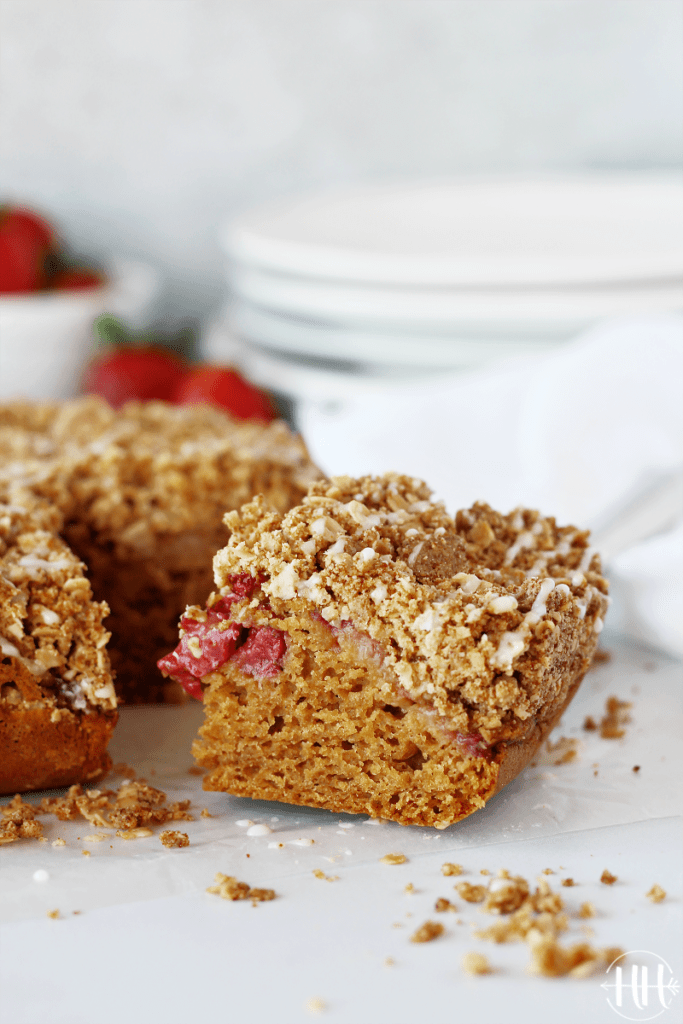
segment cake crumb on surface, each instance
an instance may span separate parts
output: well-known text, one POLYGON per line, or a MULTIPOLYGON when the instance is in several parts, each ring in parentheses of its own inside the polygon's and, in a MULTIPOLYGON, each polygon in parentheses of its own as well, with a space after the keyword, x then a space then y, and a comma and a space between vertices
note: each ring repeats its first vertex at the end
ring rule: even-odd
POLYGON ((55 910, 48 911, 46 916, 51 919, 59 919, 60 917, 60 911, 57 909, 53 909, 55 910))
POLYGON ((621 955, 621 950, 611 947, 603 949, 597 949, 584 942, 564 947, 551 936, 541 936, 531 941, 531 961, 528 969, 530 973, 548 977, 559 977, 569 975, 576 978, 589 977, 599 968, 608 966, 617 956, 621 955))
POLYGON ((320 997, 313 997, 308 999, 305 1005, 306 1010, 311 1013, 317 1014, 322 1012, 327 1008, 325 1003, 320 997))
POLYGON ((188 768, 188 774, 195 776, 203 776, 205 769, 201 768, 201 766, 193 765, 188 768))
POLYGON ((483 902, 487 894, 487 888, 483 885, 473 885, 464 881, 459 883, 454 887, 462 898, 467 902, 476 903, 483 902))
POLYGON ((614 696, 609 696, 606 701, 605 712, 599 724, 601 739, 619 739, 625 735, 625 725, 631 721, 629 711, 632 707, 631 702, 623 701, 614 696))
POLYGON ((410 937, 410 941, 414 943, 423 943, 431 941, 441 936, 445 930, 442 924, 428 920, 421 925, 410 937))
POLYGON ((408 859, 403 853, 391 853, 381 857, 379 863, 387 865, 398 865, 406 863, 408 859))
POLYGON ((457 876, 463 874, 463 867, 459 864, 449 862, 445 862, 441 867, 441 871, 444 876, 457 876))
POLYGON ((154 833, 151 829, 144 827, 140 827, 127 830, 125 829, 118 829, 115 833, 117 837, 128 841, 141 838, 145 838, 153 835, 154 833))
POLYGON ((312 873, 316 878, 330 882, 334 881, 339 880, 339 876, 330 875, 326 875, 321 869, 315 869, 312 873))
POLYGON ((117 775, 121 775, 129 779, 135 779, 137 774, 136 770, 124 762, 120 762, 112 766, 109 774, 117 775))
POLYGON ((596 731, 598 727, 595 721, 592 716, 586 716, 583 723, 583 729, 586 731, 596 731))
POLYGON ((655 883, 645 896, 654 903, 659 903, 663 901, 667 895, 665 890, 655 883))
POLYGON ((8 804, 2 807, 2 818, 0 818, 0 845, 11 843, 23 839, 40 839, 43 834, 43 827, 41 822, 35 820, 37 809, 31 804, 24 801, 20 794, 16 794, 8 804))
POLYGON ((529 941, 529 937, 536 934, 556 936, 560 932, 566 930, 568 926, 567 916, 563 912, 563 902, 560 896, 552 891, 545 880, 541 879, 537 888, 532 894, 525 879, 519 877, 508 880, 508 884, 487 893, 486 903, 482 909, 487 912, 504 918, 485 929, 476 932, 477 937, 500 943, 521 940, 529 941))
POLYGON ((154 834, 147 826, 151 824, 164 824, 170 821, 193 821, 193 816, 189 813, 190 801, 184 800, 167 804, 167 793, 149 785, 142 778, 132 781, 128 779, 119 786, 118 790, 102 789, 84 790, 80 783, 70 787, 64 796, 42 798, 38 813, 55 815, 61 821, 85 819, 97 828, 115 828, 117 836, 124 839, 140 838, 154 834))
POLYGON ((641 766, 640 765, 636 765, 632 767, 632 772, 637 773, 641 770, 641 766))
POLYGON ((205 807, 201 809, 200 816, 202 818, 212 818, 215 816, 209 812, 208 808, 205 807))
POLYGON ((521 906, 529 896, 529 886, 525 879, 520 876, 509 878, 498 878, 486 894, 484 910, 489 913, 503 915, 510 914, 521 906))
POLYGON ((576 885, 574 878, 569 877, 561 880, 561 885, 565 887, 572 887, 576 885))
POLYGON ((441 897, 436 900, 434 908, 436 912, 443 912, 450 911, 457 912, 457 906, 453 904, 446 898, 441 897))
POLYGON ((556 766, 572 762, 578 757, 578 752, 579 742, 576 738, 563 737, 559 737, 556 742, 547 741, 542 751, 538 754, 536 759, 538 764, 550 764, 556 766))
POLYGON ((179 831, 165 830, 160 833, 160 842, 167 848, 180 848, 187 847, 190 843, 189 838, 187 833, 183 833, 179 831))
POLYGON ((467 973, 471 975, 483 975, 492 973, 492 969, 486 956, 477 952, 469 952, 462 958, 462 969, 467 973))
POLYGON ((387 967, 392 967, 395 965, 395 961, 393 957, 389 956, 386 956, 383 962, 383 965, 387 967))
POLYGON ((578 914, 579 918, 585 919, 592 918, 596 916, 596 912, 594 904, 590 901, 586 901, 581 904, 578 914))
POLYGON ((82 853, 82 855, 86 857, 90 857, 91 855, 91 851, 89 850, 83 850, 82 853))
POLYGON ((251 900, 253 905, 260 902, 270 901, 276 898, 276 894, 273 889, 251 888, 245 882, 240 882, 234 877, 218 872, 215 876, 216 885, 206 888, 208 893, 217 895, 224 899, 234 901, 246 899, 251 900))
POLYGON ((411 883, 407 883, 404 888, 404 893, 407 894, 412 894, 416 891, 415 886, 411 883))
POLYGON ((58 838, 53 841, 52 841, 51 845, 54 847, 58 847, 65 846, 66 842, 63 838, 59 837, 58 838))
POLYGON ((604 869, 600 877, 600 882, 606 885, 611 885, 615 884, 618 880, 618 876, 614 875, 607 869, 604 869))

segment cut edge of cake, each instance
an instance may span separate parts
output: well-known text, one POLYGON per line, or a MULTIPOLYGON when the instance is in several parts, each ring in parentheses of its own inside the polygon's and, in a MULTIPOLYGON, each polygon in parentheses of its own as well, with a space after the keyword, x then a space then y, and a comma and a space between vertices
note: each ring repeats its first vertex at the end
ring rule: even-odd
POLYGON ((102 776, 112 765, 106 749, 117 719, 117 704, 106 646, 109 636, 101 622, 108 612, 107 604, 95 602, 82 564, 58 535, 62 520, 56 509, 36 502, 32 495, 16 491, 0 495, 0 691, 0 793, 11 793, 93 782, 102 776))

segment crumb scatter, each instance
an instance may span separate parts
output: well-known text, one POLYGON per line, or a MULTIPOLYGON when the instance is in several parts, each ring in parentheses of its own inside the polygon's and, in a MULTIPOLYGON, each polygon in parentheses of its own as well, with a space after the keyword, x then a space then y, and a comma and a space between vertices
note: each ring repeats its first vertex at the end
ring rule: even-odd
POLYGON ((474 975, 484 975, 492 973, 492 969, 486 956, 477 952, 469 952, 463 956, 462 963, 462 968, 467 974, 474 975))
POLYGON ((252 905, 273 900, 277 895, 273 889, 253 888, 246 883, 238 881, 235 877, 218 872, 215 877, 215 885, 208 887, 206 891, 227 900, 236 901, 247 899, 251 900, 252 905))
POLYGON ((179 831, 169 830, 165 830, 160 833, 160 842, 167 848, 181 848, 189 846, 190 841, 187 833, 183 833, 179 831))
POLYGON ((444 876, 457 876, 463 874, 463 867, 459 864, 449 862, 445 862, 441 867, 441 871, 444 876))
POLYGON ((425 922, 411 935, 410 940, 413 943, 424 943, 432 941, 443 935, 445 930, 443 924, 429 920, 425 922))
POLYGON ((389 853, 380 858, 380 863, 386 865, 400 865, 406 863, 408 859, 403 853, 389 853))
POLYGON ((484 901, 488 892, 484 885, 473 885, 464 881, 456 884, 455 888, 462 899, 471 903, 479 903, 484 901))

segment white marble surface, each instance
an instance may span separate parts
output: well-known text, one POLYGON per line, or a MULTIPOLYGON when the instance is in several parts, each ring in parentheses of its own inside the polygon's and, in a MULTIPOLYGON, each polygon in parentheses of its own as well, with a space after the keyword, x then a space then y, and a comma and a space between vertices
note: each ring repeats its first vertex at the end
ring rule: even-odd
MULTIPOLYGON (((675 976, 681 979, 681 778, 680 663, 611 636, 612 660, 591 671, 555 734, 578 740, 576 760, 556 766, 546 754, 478 814, 442 832, 203 792, 198 777, 188 775, 190 740, 202 716, 200 707, 127 709, 112 744, 113 758, 127 760, 173 797, 191 796, 195 812, 207 805, 214 817, 176 826, 190 835, 189 848, 167 851, 155 836, 126 843, 112 835, 98 844, 83 838, 102 829, 44 818, 47 839, 64 836, 67 846, 23 842, 0 848, 1 941, 0 988, 4 1017, 10 1024, 115 1024, 184 1024, 189 1019, 240 1024, 297 1024, 311 1018, 305 1002, 318 997, 327 1005, 320 1019, 341 1024, 412 1024, 417 1020, 573 1024, 580 1016, 592 1023, 614 1020, 599 973, 585 981, 528 978, 528 950, 520 944, 496 946, 474 938, 471 929, 491 922, 459 898, 439 868, 446 859, 463 864, 467 882, 483 881, 479 871, 504 868, 533 880, 547 867, 553 889, 568 875, 578 884, 560 890, 572 918, 567 943, 585 939, 576 912, 581 902, 593 901, 599 913, 590 922, 593 944, 649 951, 668 960, 675 976), (204 892, 218 870, 257 886, 272 886, 280 898, 258 907, 224 902, 204 892), (586 713, 599 718, 610 693, 633 702, 632 719, 622 740, 605 740, 581 728, 586 713), (486 953, 496 971, 490 978, 469 978, 461 969, 462 956, 471 949, 486 953), (424 920, 436 918, 446 925, 446 935, 427 946, 409 943, 409 936, 424 920), (434 900, 443 895, 456 901, 458 914, 434 915, 434 900), (668 891, 665 902, 653 906, 644 895, 655 882, 668 891), (404 852, 408 863, 389 868, 378 861, 386 852, 404 852), (598 882, 604 867, 620 878, 612 888, 598 882), (317 868, 339 879, 331 884, 312 876, 317 868), (250 823, 269 826, 258 834, 249 834, 250 823), (59 908, 60 920, 45 917, 59 908)), ((660 1019, 675 1021, 680 1005, 674 1005, 660 1019)))
POLYGON ((157 263, 171 280, 162 308, 176 317, 205 312, 225 289, 217 232, 224 219, 269 197, 350 181, 508 171, 675 168, 683 163, 680 123, 683 112, 683 11, 675 0, 325 0, 1 0, 0 194, 37 204, 53 215, 77 248, 105 256, 118 250, 157 263))

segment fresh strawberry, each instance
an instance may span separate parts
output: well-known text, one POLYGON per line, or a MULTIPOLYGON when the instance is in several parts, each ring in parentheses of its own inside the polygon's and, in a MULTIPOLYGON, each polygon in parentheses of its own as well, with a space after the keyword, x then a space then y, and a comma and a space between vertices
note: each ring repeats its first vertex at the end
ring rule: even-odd
POLYGON ((38 216, 27 210, 7 206, 0 208, 0 293, 18 293, 35 291, 44 286, 46 279, 46 258, 56 245, 55 237, 49 225, 38 216))
POLYGON ((269 422, 277 417, 270 397, 264 392, 249 383, 235 370, 217 366, 206 365, 193 368, 180 383, 174 395, 174 400, 180 404, 209 403, 227 410, 239 419, 264 421, 269 422))
POLYGON ((50 287, 57 290, 82 290, 102 287, 106 282, 105 277, 97 271, 86 267, 75 267, 58 271, 50 281, 50 287))
POLYGON ((82 382, 82 392, 101 395, 115 408, 130 400, 147 400, 158 399, 172 401, 174 393, 187 371, 186 364, 167 350, 153 347, 123 347, 106 349, 86 369, 82 382))

